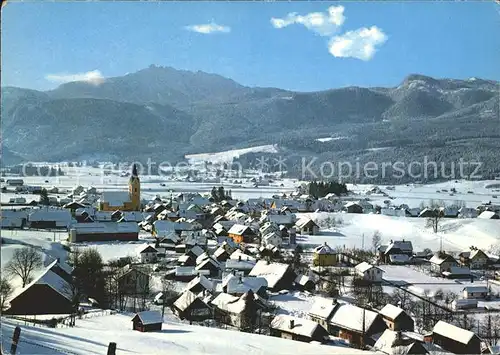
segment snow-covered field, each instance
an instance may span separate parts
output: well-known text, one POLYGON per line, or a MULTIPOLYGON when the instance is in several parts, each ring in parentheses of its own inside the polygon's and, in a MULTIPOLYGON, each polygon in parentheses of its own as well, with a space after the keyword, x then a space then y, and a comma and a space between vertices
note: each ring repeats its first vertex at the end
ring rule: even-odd
POLYGON ((368 249, 372 248, 372 237, 375 231, 380 231, 382 243, 387 243, 392 239, 405 239, 411 241, 415 250, 420 251, 426 248, 437 251, 440 247, 440 239, 442 238, 444 250, 461 251, 468 248, 472 245, 488 250, 492 245, 498 245, 500 241, 500 221, 496 220, 472 219, 443 219, 440 225, 440 231, 436 234, 430 229, 426 227, 426 219, 422 218, 398 217, 370 214, 354 214, 320 212, 316 213, 305 213, 298 216, 306 216, 322 224, 326 218, 343 220, 341 224, 329 229, 321 229, 319 235, 310 236, 306 235, 297 237, 299 242, 305 244, 321 244, 326 242, 333 247, 355 247, 368 249))
POLYGON ((207 161, 215 164, 219 163, 226 163, 231 162, 236 159, 245 154, 252 153, 277 153, 278 151, 276 145, 262 145, 248 148, 238 149, 220 152, 208 153, 203 153, 186 155, 185 157, 190 163, 195 164, 199 162, 203 162, 207 161))
POLYGON ((229 354, 239 352, 250 354, 290 354, 294 353, 313 354, 371 354, 371 353, 350 348, 316 345, 266 336, 199 326, 193 326, 171 322, 163 323, 163 329, 159 331, 143 333, 132 330, 131 316, 117 314, 81 320, 77 320, 75 328, 59 328, 55 329, 25 326, 23 322, 18 322, 8 319, 2 319, 2 344, 4 349, 10 349, 10 342, 14 328, 19 323, 22 329, 17 354, 105 354, 109 343, 116 342, 118 354, 126 353, 147 354, 229 354))

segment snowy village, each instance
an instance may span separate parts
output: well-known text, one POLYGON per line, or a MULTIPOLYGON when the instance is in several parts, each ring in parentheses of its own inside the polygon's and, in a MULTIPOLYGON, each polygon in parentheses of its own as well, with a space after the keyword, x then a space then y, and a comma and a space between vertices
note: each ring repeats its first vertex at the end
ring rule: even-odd
POLYGON ((250 170, 235 180, 229 175, 204 182, 193 182, 177 176, 142 176, 134 164, 126 171, 106 170, 67 163, 57 176, 2 177, 2 286, 1 291, 3 350, 15 346, 14 353, 119 353, 122 348, 147 353, 178 351, 180 346, 191 346, 196 352, 223 353, 243 347, 256 347, 263 352, 286 353, 299 350, 305 353, 456 354, 497 353, 500 337, 500 302, 499 219, 500 205, 490 201, 498 182, 454 181, 431 185, 384 186, 305 182, 250 170))

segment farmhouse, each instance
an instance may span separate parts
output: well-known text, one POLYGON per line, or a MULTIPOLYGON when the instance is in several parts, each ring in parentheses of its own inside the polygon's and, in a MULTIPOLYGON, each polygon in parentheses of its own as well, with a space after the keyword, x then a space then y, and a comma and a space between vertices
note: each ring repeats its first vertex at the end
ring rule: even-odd
POLYGON ((391 262, 391 256, 398 255, 398 257, 392 257, 393 261, 398 261, 403 259, 408 260, 413 254, 413 247, 411 242, 403 240, 399 241, 392 241, 391 239, 390 244, 379 247, 378 252, 379 250, 379 257, 382 262, 389 263, 391 262), (404 255, 407 258, 400 257, 404 255))
POLYGON ((44 208, 35 210, 28 215, 28 221, 30 228, 40 229, 55 228, 67 228, 70 226, 72 219, 71 213, 65 209, 44 208))
POLYGON ((286 315, 278 315, 271 321, 270 328, 270 332, 271 336, 279 337, 287 339, 305 342, 317 341, 323 343, 325 343, 328 339, 329 335, 325 328, 313 321, 286 315))
POLYGON ((135 314, 132 319, 133 325, 133 329, 142 332, 146 332, 158 330, 161 330, 163 321, 162 317, 160 313, 155 311, 143 311, 135 314))
POLYGON ((306 218, 305 218, 298 220, 295 225, 296 230, 301 234, 310 235, 317 235, 319 231, 319 227, 315 222, 310 219, 306 218))
POLYGON ((349 341, 350 344, 357 345, 373 345, 374 343, 372 336, 383 332, 383 331, 388 328, 381 315, 375 312, 352 305, 348 304, 342 304, 335 308, 334 313, 329 322, 329 324, 334 334, 338 334, 338 336, 349 341))
POLYGON ((110 241, 114 240, 127 241, 138 241, 139 228, 136 222, 98 222, 94 223, 76 223, 72 225, 68 235, 71 242, 94 241, 110 241))
POLYGON ((237 296, 241 296, 242 295, 250 290, 255 294, 261 297, 267 297, 267 287, 268 285, 266 279, 262 277, 245 277, 229 274, 223 279, 222 284, 222 288, 225 293, 237 296))
POLYGON ((363 278, 365 280, 373 282, 382 282, 382 276, 384 271, 379 268, 367 263, 368 262, 363 262, 355 266, 355 270, 357 274, 363 278))
POLYGON ((431 271, 441 274, 441 273, 446 271, 450 272, 452 267, 458 267, 458 262, 450 255, 443 253, 438 253, 433 256, 429 261, 431 266, 431 271))
POLYGON ((193 292, 189 291, 185 291, 174 303, 172 307, 172 311, 181 319, 186 319, 190 321, 200 321, 211 317, 211 309, 203 300, 196 296, 193 292))
POLYGON ((68 314, 73 312, 74 308, 72 302, 70 290, 71 290, 70 284, 61 277, 51 270, 57 264, 56 260, 47 267, 30 283, 23 288, 20 287, 16 289, 8 300, 7 308, 4 312, 5 314, 18 315, 58 314, 68 314))
POLYGON ((462 289, 464 299, 483 299, 487 297, 488 295, 488 288, 485 286, 467 286, 462 289))
POLYGON ((260 277, 266 279, 268 286, 267 286, 270 291, 279 291, 285 289, 289 289, 292 285, 296 277, 290 265, 279 263, 269 263, 265 260, 259 260, 255 266, 250 273, 249 276, 260 277))
POLYGON ((432 341, 446 350, 456 354, 481 354, 481 340, 472 332, 442 321, 439 321, 434 327, 432 333, 432 341))
POLYGON ((209 292, 207 293, 212 293, 214 290, 214 286, 213 282, 204 276, 200 275, 192 280, 188 283, 185 289, 186 290, 193 292, 195 294, 204 293, 209 292))
POLYGON ((322 326, 326 329, 331 333, 331 328, 330 330, 329 322, 332 316, 334 311, 339 305, 335 299, 331 299, 321 298, 317 297, 315 301, 308 314, 311 320, 316 322, 322 326))
POLYGON ((332 266, 337 264, 337 253, 325 242, 324 244, 319 246, 314 249, 313 258, 313 266, 332 266))
POLYGON ((149 291, 150 279, 149 275, 138 266, 127 265, 118 270, 116 277, 118 286, 121 291, 123 295, 141 295, 148 291, 149 291))
POLYGON ((414 336, 410 333, 407 333, 386 329, 382 335, 377 340, 373 347, 373 349, 389 355, 426 354, 429 352, 421 339, 414 336))
POLYGON ((2 209, 0 214, 1 224, 1 229, 21 229, 25 227, 27 223, 28 212, 24 210, 12 210, 2 209))
POLYGON ((343 209, 348 213, 357 213, 359 214, 363 213, 363 208, 360 204, 353 202, 349 202, 345 204, 343 209))
POLYGON ((379 311, 379 313, 382 317, 390 330, 399 331, 414 331, 414 320, 402 309, 398 307, 391 304, 388 304, 379 311))
POLYGON ((483 269, 487 266, 489 262, 489 258, 482 250, 472 247, 470 251, 464 251, 459 254, 459 260, 461 264, 469 267, 472 269, 483 269))
POLYGON ((211 304, 214 308, 214 319, 224 324, 228 324, 243 330, 251 329, 258 323, 259 311, 262 311, 266 307, 261 299, 250 290, 249 290, 240 296, 235 296, 225 293, 220 293, 216 298, 211 301, 211 304))
POLYGON ((151 246, 152 245, 148 245, 146 246, 141 248, 139 252, 140 258, 142 263, 151 263, 156 262, 157 258, 158 250, 151 246))

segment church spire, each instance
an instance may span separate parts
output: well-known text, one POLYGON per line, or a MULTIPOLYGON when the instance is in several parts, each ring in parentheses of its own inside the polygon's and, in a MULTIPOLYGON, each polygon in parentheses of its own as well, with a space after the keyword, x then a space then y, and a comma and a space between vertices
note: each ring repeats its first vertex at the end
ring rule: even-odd
POLYGON ((138 166, 134 163, 132 167, 132 177, 138 177, 137 167, 138 166))

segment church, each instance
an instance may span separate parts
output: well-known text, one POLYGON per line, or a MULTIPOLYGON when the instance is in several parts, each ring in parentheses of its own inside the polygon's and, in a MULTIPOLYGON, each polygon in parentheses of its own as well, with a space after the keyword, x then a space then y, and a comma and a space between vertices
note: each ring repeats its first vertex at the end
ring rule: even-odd
POLYGON ((103 192, 99 201, 99 210, 104 211, 141 211, 140 184, 140 180, 138 176, 137 167, 134 163, 128 185, 128 192, 122 191, 105 191, 103 192))

